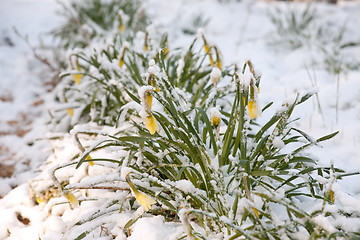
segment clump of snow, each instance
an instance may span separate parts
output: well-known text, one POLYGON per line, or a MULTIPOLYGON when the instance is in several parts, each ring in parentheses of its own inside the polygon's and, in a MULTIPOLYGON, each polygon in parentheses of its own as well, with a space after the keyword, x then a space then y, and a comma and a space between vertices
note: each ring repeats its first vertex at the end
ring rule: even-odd
POLYGON ((216 87, 219 81, 220 81, 221 75, 221 70, 219 68, 215 67, 214 67, 211 72, 210 75, 210 79, 214 85, 216 87))
POLYGON ((272 140, 274 141, 272 142, 275 147, 279 149, 282 149, 285 145, 283 141, 282 141, 280 137, 276 137, 272 140))
POLYGON ((134 224, 133 228, 133 232, 130 237, 126 238, 129 240, 151 240, 168 239, 172 239, 172 235, 176 235, 177 231, 176 227, 179 227, 179 224, 165 223, 164 218, 165 217, 159 216, 156 216, 152 217, 145 217, 141 218, 134 224))
POLYGON ((157 76, 160 74, 160 69, 156 64, 154 59, 151 59, 149 62, 149 66, 148 71, 149 73, 154 75, 157 76))
POLYGON ((184 65, 185 64, 183 59, 180 58, 178 61, 178 65, 176 69, 176 73, 178 78, 180 78, 181 75, 183 71, 184 65))
POLYGON ((180 181, 176 181, 175 186, 179 189, 185 192, 186 193, 192 193, 196 191, 196 190, 193 184, 188 180, 178 180, 180 181))
POLYGON ((2 182, 0 182, 0 196, 3 197, 9 192, 12 190, 12 189, 8 183, 4 181, 2 182))

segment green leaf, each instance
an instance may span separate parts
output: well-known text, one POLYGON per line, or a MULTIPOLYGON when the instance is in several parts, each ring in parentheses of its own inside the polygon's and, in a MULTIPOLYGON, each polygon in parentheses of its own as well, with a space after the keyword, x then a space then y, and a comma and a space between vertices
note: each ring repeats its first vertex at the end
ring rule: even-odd
POLYGON ((332 138, 338 134, 340 132, 338 131, 335 132, 330 134, 322 137, 316 140, 316 143, 318 143, 332 138))

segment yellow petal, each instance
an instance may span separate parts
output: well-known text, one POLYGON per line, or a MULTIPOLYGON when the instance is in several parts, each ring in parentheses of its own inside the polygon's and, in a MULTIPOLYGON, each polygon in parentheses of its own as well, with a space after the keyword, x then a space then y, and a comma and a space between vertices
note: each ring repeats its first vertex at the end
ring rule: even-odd
POLYGON ((217 67, 221 70, 222 64, 220 59, 217 59, 216 62, 217 67))
POLYGON ((211 50, 208 45, 206 45, 205 43, 204 48, 206 54, 211 54, 210 50, 211 52, 211 50))
POLYGON ((248 105, 250 118, 253 119, 258 117, 258 112, 257 105, 256 101, 252 100, 249 100, 248 105))
POLYGON ((136 199, 139 204, 144 208, 144 210, 148 211, 151 207, 152 205, 156 203, 156 201, 152 198, 144 194, 140 193, 136 195, 136 199))
POLYGON ((147 95, 147 97, 146 97, 151 111, 152 103, 152 97, 151 93, 148 92, 147 95))
MULTIPOLYGON (((91 160, 92 159, 90 155, 88 155, 85 160, 91 160)), ((92 167, 94 164, 94 162, 93 161, 89 161, 89 163, 92 167)))
POLYGON ((79 74, 74 74, 73 77, 74 82, 79 85, 81 83, 82 75, 81 73, 77 73, 79 74))
POLYGON ((214 63, 211 53, 209 55, 209 60, 212 67, 214 67, 214 63))
POLYGON ((73 108, 68 108, 67 111, 68 114, 71 118, 74 114, 74 112, 73 108))
POLYGON ((335 200, 334 193, 331 189, 330 191, 330 195, 331 203, 334 204, 335 200))
POLYGON ((38 197, 36 197, 36 202, 39 204, 43 202, 44 202, 46 201, 42 198, 38 197))
POLYGON ((121 58, 119 61, 119 66, 121 69, 124 63, 123 59, 121 58))
POLYGON ((63 195, 69 200, 70 204, 74 207, 78 207, 79 206, 79 202, 76 197, 75 197, 73 193, 69 192, 67 192, 63 195))
POLYGON ((152 115, 145 117, 144 121, 145 123, 145 125, 148 130, 152 135, 156 133, 155 132, 159 131, 159 128, 156 120, 154 116, 152 115))
POLYGON ((253 207, 252 208, 252 209, 257 217, 259 218, 259 213, 257 209, 253 207))

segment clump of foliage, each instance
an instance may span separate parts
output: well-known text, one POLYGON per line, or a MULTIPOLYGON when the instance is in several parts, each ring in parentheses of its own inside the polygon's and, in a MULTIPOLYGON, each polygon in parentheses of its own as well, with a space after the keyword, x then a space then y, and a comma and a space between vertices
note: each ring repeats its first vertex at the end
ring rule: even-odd
MULTIPOLYGON (((359 59, 346 57, 344 52, 359 46, 360 41, 345 41, 344 36, 347 30, 347 22, 344 22, 343 26, 339 26, 338 20, 336 21, 320 14, 315 3, 309 3, 305 5, 287 2, 286 4, 280 4, 271 11, 268 12, 269 17, 276 29, 276 34, 271 38, 270 43, 285 49, 294 49, 303 48, 314 49, 321 54, 321 59, 319 63, 330 73, 336 75, 341 72, 345 72, 359 68, 359 59)), ((331 16, 331 11, 326 14, 331 16)))

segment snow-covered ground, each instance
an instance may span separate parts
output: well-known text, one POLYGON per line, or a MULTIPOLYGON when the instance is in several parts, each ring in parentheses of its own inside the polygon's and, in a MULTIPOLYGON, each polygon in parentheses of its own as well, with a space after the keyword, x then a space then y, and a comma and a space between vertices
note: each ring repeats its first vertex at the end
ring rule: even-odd
POLYGON ((0 108, 1 115, 0 124, 0 155, 1 173, 10 178, 3 178, 1 182, 0 195, 5 196, 9 189, 9 185, 13 188, 27 181, 34 176, 34 172, 42 164, 49 154, 49 146, 46 141, 36 140, 44 137, 46 132, 47 111, 46 107, 47 93, 51 79, 47 67, 35 58, 31 49, 24 39, 27 35, 29 43, 36 47, 40 44, 50 44, 50 37, 47 33, 56 26, 57 18, 55 11, 58 7, 54 1, 1 1, 0 18, 0 108), (23 39, 15 33, 14 28, 24 37, 23 39))
MULTIPOLYGON (((341 132, 333 139, 311 150, 318 157, 321 164, 327 165, 333 161, 335 166, 351 172, 360 171, 360 70, 344 69, 338 75, 325 70, 324 57, 319 46, 313 45, 295 49, 286 49, 270 44, 276 37, 276 29, 268 17, 268 12, 274 9, 276 3, 260 1, 230 1, 224 4, 214 0, 191 1, 187 0, 146 0, 146 7, 153 20, 154 26, 169 33, 170 46, 188 46, 198 28, 203 28, 209 41, 216 44, 222 53, 225 65, 235 63, 241 65, 249 58, 263 74, 259 98, 263 106, 273 100, 278 107, 286 98, 294 96, 295 92, 304 91, 315 88, 319 91, 317 97, 298 107, 294 114, 301 118, 297 123, 301 129, 317 137, 339 130, 341 132), (184 30, 193 34, 184 34, 184 30)), ((52 76, 47 66, 35 59, 32 51, 24 40, 14 33, 13 26, 20 34, 29 36, 29 42, 35 46, 51 44, 51 38, 46 34, 61 22, 55 11, 61 7, 53 0, 0 0, 0 179, 0 239, 6 239, 11 231, 9 239, 73 239, 82 231, 80 227, 64 233, 65 229, 80 220, 79 216, 85 214, 98 205, 90 202, 83 204, 81 208, 72 210, 68 207, 60 206, 51 210, 35 206, 29 192, 28 182, 35 177, 48 174, 46 166, 42 166, 51 153, 51 144, 47 137, 48 110, 52 107, 53 96, 49 84, 52 76)), ((357 24, 360 20, 360 1, 341 1, 337 6, 319 3, 316 7, 318 16, 317 23, 324 26, 331 21, 333 28, 339 29, 346 22, 344 41, 360 41, 360 34, 357 24)), ((182 226, 175 223, 165 223, 161 216, 140 219, 133 227, 132 240, 170 239, 181 236, 182 226)), ((345 191, 360 201, 360 175, 344 178, 340 184, 345 191)), ((67 158, 76 152, 72 138, 54 143, 59 153, 50 157, 67 158)), ((352 58, 360 62, 360 47, 352 47, 341 51, 340 58, 346 61, 352 58)), ((97 239, 109 239, 109 235, 119 236, 115 239, 125 239, 125 235, 119 230, 106 233, 106 229, 102 229, 103 237, 91 236, 97 239)), ((112 219, 113 224, 123 226, 132 217, 122 213, 120 218, 112 219)), ((115 199, 125 197, 120 193, 113 193, 115 199)), ((332 33, 330 27, 324 36, 330 38, 332 33)), ((321 46, 319 39, 311 40, 321 46)), ((337 46, 325 46, 332 49, 337 46)), ((281 4, 276 7, 287 7, 281 4)), ((294 5, 301 8, 305 5, 294 5)))

